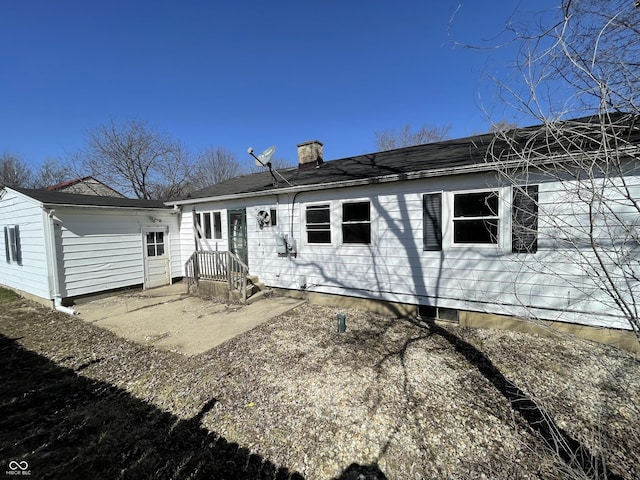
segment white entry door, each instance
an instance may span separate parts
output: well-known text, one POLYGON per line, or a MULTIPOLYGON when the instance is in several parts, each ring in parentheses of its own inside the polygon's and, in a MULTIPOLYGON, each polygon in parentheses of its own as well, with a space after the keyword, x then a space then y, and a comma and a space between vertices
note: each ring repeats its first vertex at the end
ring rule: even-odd
POLYGON ((166 285, 170 284, 170 260, 167 241, 167 232, 163 229, 143 230, 144 268, 144 288, 147 289, 166 285))

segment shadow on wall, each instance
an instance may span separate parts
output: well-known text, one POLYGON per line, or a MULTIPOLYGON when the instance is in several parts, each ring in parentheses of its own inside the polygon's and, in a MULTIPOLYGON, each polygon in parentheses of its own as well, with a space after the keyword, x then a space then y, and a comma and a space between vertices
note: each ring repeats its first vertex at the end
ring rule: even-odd
MULTIPOLYGON (((185 420, 157 408, 108 383, 93 380, 77 375, 87 364, 75 370, 60 367, 48 359, 23 348, 14 340, 0 334, 0 472, 14 470, 23 475, 23 466, 35 478, 140 478, 247 479, 305 480, 303 476, 284 467, 279 467, 235 443, 228 442, 225 438, 200 426, 201 419, 218 401, 214 398, 207 402, 195 417, 185 420)), ((385 476, 377 467, 352 464, 335 480, 386 480, 385 476)))

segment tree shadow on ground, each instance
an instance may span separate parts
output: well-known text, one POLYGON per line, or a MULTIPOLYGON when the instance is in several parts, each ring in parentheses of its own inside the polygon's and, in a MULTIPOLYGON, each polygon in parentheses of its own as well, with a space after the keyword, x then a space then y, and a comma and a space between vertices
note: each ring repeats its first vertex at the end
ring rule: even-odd
POLYGON ((185 420, 157 408, 112 385, 80 376, 76 371, 61 367, 46 358, 21 347, 16 341, 0 335, 0 449, 1 472, 9 471, 10 462, 28 462, 28 469, 35 478, 130 478, 277 479, 304 479, 299 473, 275 465, 245 448, 201 427, 200 420, 217 402, 215 398, 206 403, 195 417, 185 420))
POLYGON ((539 434, 547 448, 557 453, 562 460, 571 470, 584 473, 586 478, 605 478, 611 480, 622 480, 622 477, 612 472, 602 459, 595 456, 586 446, 557 424, 549 413, 531 397, 508 379, 492 362, 488 357, 474 346, 440 326, 433 321, 427 320, 426 324, 416 320, 411 320, 417 325, 444 339, 486 378, 509 403, 512 409, 518 413, 531 429, 539 434))
MULTIPOLYGON (((17 341, 0 334, 0 472, 12 474, 23 474, 22 469, 15 467, 26 465, 33 478, 81 478, 226 479, 241 479, 305 480, 300 473, 281 467, 201 426, 201 420, 217 403, 215 397, 208 401, 196 416, 185 420, 134 397, 127 392, 110 384, 84 377, 78 374, 86 365, 75 370, 61 367, 45 357, 23 348, 17 341)), ((360 465, 353 463, 336 480, 386 480, 385 476, 376 465, 360 465)))

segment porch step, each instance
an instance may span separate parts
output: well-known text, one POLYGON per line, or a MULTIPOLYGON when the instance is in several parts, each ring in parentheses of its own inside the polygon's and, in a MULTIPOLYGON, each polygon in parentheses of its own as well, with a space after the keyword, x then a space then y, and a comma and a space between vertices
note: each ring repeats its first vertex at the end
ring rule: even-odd
POLYGON ((262 291, 266 289, 266 285, 264 282, 260 281, 258 276, 254 275, 247 275, 247 280, 250 285, 247 286, 248 290, 251 291, 251 294, 254 294, 260 291, 262 291))
POLYGON ((272 291, 268 289, 264 290, 261 290, 247 298, 246 304, 249 305, 254 303, 260 300, 268 297, 271 295, 272 291))

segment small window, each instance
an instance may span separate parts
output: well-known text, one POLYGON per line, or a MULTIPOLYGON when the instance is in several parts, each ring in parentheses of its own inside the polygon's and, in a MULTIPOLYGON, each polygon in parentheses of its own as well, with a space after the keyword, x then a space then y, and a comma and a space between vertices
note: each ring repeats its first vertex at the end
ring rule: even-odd
POLYGON ((371 244, 370 201, 363 202, 345 203, 342 206, 342 225, 343 243, 352 244, 371 244))
POLYGON ((307 241, 309 243, 317 243, 326 244, 331 243, 330 205, 314 205, 306 207, 306 219, 307 241))
POLYGON ((204 225, 204 235, 206 239, 212 239, 212 229, 211 214, 209 213, 203 213, 204 225))
POLYGON ((194 217, 195 222, 194 223, 195 226, 197 226, 198 237, 202 236, 200 235, 202 231, 202 214, 200 213, 196 213, 194 217))
POLYGON ((21 248, 19 226, 4 226, 5 250, 7 263, 17 263, 18 265, 22 265, 21 248))
POLYGON ((217 239, 222 239, 222 234, 221 213, 219 212, 213 212, 212 214, 213 218, 214 234, 214 238, 217 239))
POLYGON ((272 226, 276 226, 277 224, 277 209, 273 208, 271 208, 270 211, 270 225, 272 226))
POLYGON ((165 250, 164 239, 164 232, 147 232, 146 236, 146 240, 147 256, 151 257, 164 255, 165 250))
POLYGON ((454 212, 453 225, 454 243, 459 244, 498 244, 498 226, 499 222, 498 213, 498 193, 495 191, 483 191, 485 192, 462 193, 454 195, 454 212))

